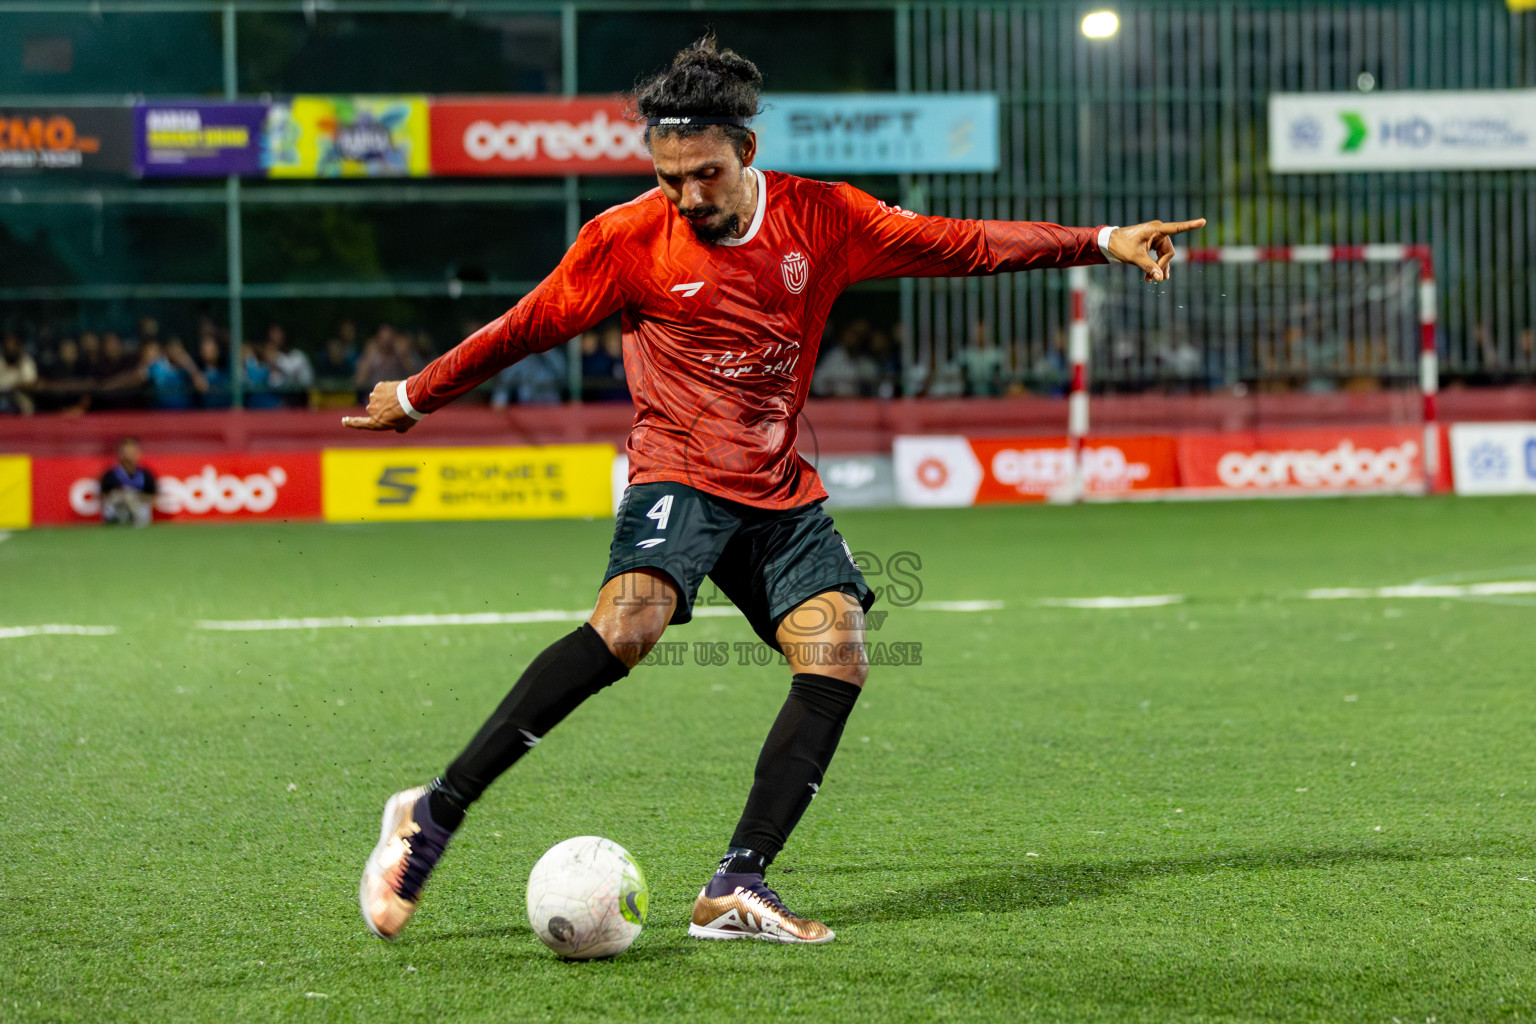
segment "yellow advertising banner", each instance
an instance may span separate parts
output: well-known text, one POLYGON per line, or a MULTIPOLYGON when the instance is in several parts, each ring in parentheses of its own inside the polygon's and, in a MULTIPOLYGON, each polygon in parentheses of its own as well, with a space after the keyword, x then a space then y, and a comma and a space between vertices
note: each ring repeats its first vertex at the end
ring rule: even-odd
POLYGON ((607 516, 612 514, 611 474, 615 450, 607 444, 534 447, 333 449, 322 452, 323 518, 332 522, 520 519, 607 516))
POLYGON ((31 524, 32 510, 31 461, 27 456, 0 456, 0 528, 28 528, 31 524))
POLYGON ((1526 11, 1536 11, 1536 0, 1508 0, 1508 5, 1510 10, 1515 12, 1526 11))
POLYGON ((266 129, 268 171, 272 178, 420 177, 430 174, 428 104, 425 96, 398 96, 350 97, 296 96, 287 104, 275 104, 269 112, 266 129))

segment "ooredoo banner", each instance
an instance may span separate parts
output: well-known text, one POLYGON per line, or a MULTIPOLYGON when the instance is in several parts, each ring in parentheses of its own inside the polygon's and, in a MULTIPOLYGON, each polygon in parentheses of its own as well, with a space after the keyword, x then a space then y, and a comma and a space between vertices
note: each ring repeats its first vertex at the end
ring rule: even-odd
POLYGON ((88 172, 129 173, 133 166, 132 110, 127 107, 0 107, 0 172, 18 172, 48 174, 88 172))
POLYGON ((1421 489, 1425 483, 1421 432, 1413 427, 1365 427, 1294 430, 1273 430, 1244 433, 1184 435, 1178 442, 1180 477, 1184 488, 1237 495, 1358 492, 1394 493, 1421 489))
MULTIPOLYGON (((1042 501, 1071 484, 1074 460, 1066 438, 986 439, 951 436, 896 437, 893 447, 898 501, 905 506, 958 507, 980 504, 1042 501)), ((1171 437, 1106 437, 1088 439, 1082 453, 1084 484, 1089 495, 1110 495, 1178 487, 1177 442, 1171 437)))
POLYGON ((471 176, 652 175, 653 165, 643 143, 644 127, 626 119, 622 99, 606 97, 576 97, 568 99, 532 98, 486 99, 456 98, 433 99, 430 104, 431 165, 434 174, 471 176))
MULTIPOLYGON (((247 519, 318 519, 322 514, 319 453, 286 453, 195 455, 146 455, 142 463, 157 477, 156 518, 182 520, 247 519)), ((34 524, 63 524, 101 521, 100 478, 112 463, 110 458, 46 457, 32 460, 32 516, 34 524)))

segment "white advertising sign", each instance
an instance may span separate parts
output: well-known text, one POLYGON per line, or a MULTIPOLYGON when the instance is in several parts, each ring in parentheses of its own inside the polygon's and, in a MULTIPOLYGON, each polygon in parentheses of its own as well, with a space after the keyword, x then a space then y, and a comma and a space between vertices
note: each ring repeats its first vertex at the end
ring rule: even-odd
POLYGON ((1275 93, 1269 99, 1270 169, 1276 173, 1326 173, 1355 171, 1508 169, 1536 167, 1536 90, 1445 91, 1356 93, 1275 93))
POLYGON ((1536 423, 1459 423, 1449 427, 1455 492, 1462 495, 1492 495, 1536 493, 1536 423))
POLYGON ((897 500, 901 505, 920 507, 966 507, 973 504, 985 473, 967 438, 960 436, 899 436, 892 442, 897 500))

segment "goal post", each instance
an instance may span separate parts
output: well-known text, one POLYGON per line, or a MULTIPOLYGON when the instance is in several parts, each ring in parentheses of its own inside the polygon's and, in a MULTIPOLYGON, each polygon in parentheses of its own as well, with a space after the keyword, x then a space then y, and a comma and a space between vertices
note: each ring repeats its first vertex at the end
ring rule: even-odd
MULTIPOLYGON (((1281 272, 1288 264, 1332 269, 1333 277, 1299 284, 1278 273, 1262 286, 1217 283, 1225 309, 1219 320, 1206 307, 1214 295, 1179 291, 1189 287, 1188 274, 1176 275, 1153 303, 1130 293, 1123 304, 1147 328, 1146 306, 1171 302, 1182 312, 1187 304, 1200 307, 1200 316, 1183 315, 1185 330, 1220 335, 1244 330, 1286 332, 1297 329, 1286 317, 1308 319, 1325 330, 1348 330, 1347 321, 1363 319, 1373 337, 1385 329, 1373 320, 1411 321, 1417 336, 1403 341, 1417 347, 1416 385, 1419 393, 1426 492, 1434 492, 1439 474, 1440 440, 1437 407, 1439 375, 1436 341, 1436 285, 1430 246, 1421 244, 1376 244, 1368 245, 1227 246, 1178 249, 1173 262, 1194 267, 1215 267, 1230 275, 1245 266, 1267 266, 1281 272), (1351 268, 1385 267, 1389 276, 1352 280, 1351 268), (1233 312, 1232 303, 1247 301, 1266 308, 1233 312), (1379 311, 1395 297, 1401 300, 1396 313, 1379 311), (1227 289, 1239 293, 1228 301, 1227 289)), ((1092 357, 1091 340, 1109 318, 1087 267, 1073 267, 1067 273, 1069 297, 1068 357, 1070 368, 1067 429, 1072 469, 1070 483, 1056 499, 1074 501, 1084 497, 1083 444, 1090 427, 1089 370, 1092 357)), ((1365 372, 1397 372, 1403 359, 1393 359, 1387 343, 1385 357, 1375 358, 1377 345, 1372 344, 1369 356, 1353 368, 1365 372)), ((1210 359, 1206 365, 1222 362, 1230 383, 1241 384, 1238 367, 1245 359, 1236 349, 1236 339, 1230 337, 1226 359, 1210 359)))

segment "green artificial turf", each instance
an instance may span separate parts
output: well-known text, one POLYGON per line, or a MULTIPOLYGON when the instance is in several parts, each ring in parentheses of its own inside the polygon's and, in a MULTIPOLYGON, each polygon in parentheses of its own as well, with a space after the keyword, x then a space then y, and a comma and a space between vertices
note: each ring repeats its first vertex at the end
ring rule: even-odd
MULTIPOLYGON (((689 940, 688 908, 730 836, 762 738, 788 686, 782 667, 684 665, 643 668, 581 709, 476 806, 400 942, 379 942, 361 924, 355 890, 387 794, 437 774, 534 655, 569 625, 446 626, 235 633, 195 629, 196 620, 583 608, 605 563, 609 523, 222 526, 17 533, 0 543, 0 627, 49 623, 117 626, 114 635, 0 639, 0 1021, 541 1020, 696 1021, 1504 1021, 1536 1017, 1536 729, 1536 597, 1305 600, 1306 589, 1536 578, 1536 503, 1518 500, 1370 500, 841 513, 838 524, 888 594, 876 640, 921 644, 921 665, 875 668, 820 795, 771 875, 792 908, 835 926, 837 942, 817 949, 689 940), (522 893, 530 866, 555 841, 596 832, 626 845, 652 883, 649 924, 632 949, 610 962, 561 963, 528 930, 522 893), (1110 610, 1041 605, 1044 598, 1185 594, 1181 605, 1110 610), (895 606, 920 592, 921 602, 1002 601, 1000 610, 956 613, 895 606)), ((705 617, 667 640, 750 642, 743 620, 705 617)))

